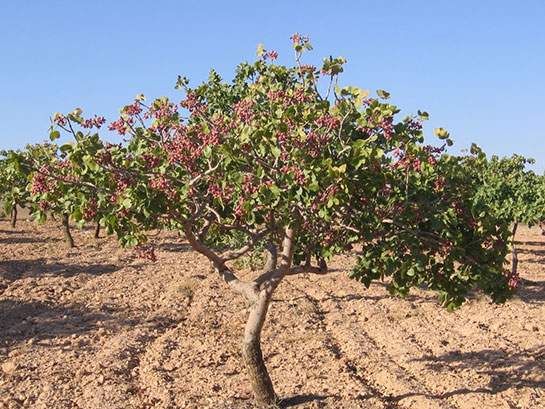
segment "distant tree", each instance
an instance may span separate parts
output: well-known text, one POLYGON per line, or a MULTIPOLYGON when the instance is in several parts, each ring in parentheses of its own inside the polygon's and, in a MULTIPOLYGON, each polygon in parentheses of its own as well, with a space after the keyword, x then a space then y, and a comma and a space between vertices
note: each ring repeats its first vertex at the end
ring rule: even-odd
POLYGON ((494 216, 511 226, 512 273, 516 274, 518 262, 515 240, 517 229, 520 223, 526 224, 530 227, 542 223, 545 219, 545 180, 543 176, 538 176, 532 171, 526 169, 526 165, 534 163, 534 160, 516 154, 510 157, 499 158, 498 156, 492 156, 489 161, 478 147, 472 146, 473 157, 468 160, 479 165, 472 167, 476 174, 477 182, 476 199, 489 203, 494 216))
MULTIPOLYGON (((74 170, 72 160, 67 157, 70 144, 59 147, 54 144, 40 144, 27 147, 31 162, 32 170, 30 177, 29 189, 34 206, 31 215, 37 222, 44 222, 49 214, 60 218, 62 223, 65 242, 70 248, 75 246, 69 223, 71 218, 81 228, 86 222, 93 221, 99 226, 99 221, 102 216, 101 212, 107 212, 111 210, 111 205, 102 203, 102 208, 99 207, 95 186, 82 181, 78 174, 83 169, 74 170)), ((98 237, 98 226, 95 230, 95 237, 98 237)), ((76 138, 82 136, 76 134, 76 138)), ((88 169, 82 171, 87 173, 88 169)))
POLYGON ((28 175, 30 171, 25 157, 18 152, 10 150, 0 151, 0 201, 3 205, 5 213, 10 216, 10 221, 12 228, 16 227, 17 217, 17 211, 18 207, 24 208, 28 205, 29 197, 26 187, 28 182, 28 175), (21 156, 20 160, 14 161, 13 156, 20 154, 21 156))

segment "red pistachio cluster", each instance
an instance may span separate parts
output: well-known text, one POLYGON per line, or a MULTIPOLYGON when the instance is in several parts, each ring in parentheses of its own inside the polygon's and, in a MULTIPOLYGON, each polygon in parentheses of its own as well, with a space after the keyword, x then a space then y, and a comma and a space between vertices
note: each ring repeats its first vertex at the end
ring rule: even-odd
POLYGON ((48 184, 46 176, 43 173, 45 173, 44 169, 42 168, 40 172, 44 172, 42 173, 35 173, 32 178, 32 181, 31 194, 35 195, 46 192, 52 187, 48 184))
POLYGON ((49 210, 51 206, 51 205, 48 201, 42 200, 39 204, 39 209, 44 212, 49 210))
POLYGON ((330 196, 332 196, 338 193, 340 189, 336 186, 331 185, 327 187, 324 191, 318 194, 316 198, 313 202, 312 205, 312 210, 316 210, 319 205, 325 203, 329 200, 330 196))
POLYGON ((506 270, 503 275, 508 279, 508 281, 507 285, 513 289, 515 290, 518 289, 520 280, 520 276, 518 272, 514 272, 506 270))
POLYGON ((276 51, 272 50, 263 54, 262 55, 263 60, 267 60, 268 59, 272 62, 276 60, 278 58, 278 54, 276 51))
POLYGON ((253 108, 253 101, 242 100, 235 104, 234 103, 233 109, 235 114, 240 121, 247 123, 251 123, 255 118, 255 113, 252 108, 253 108))
POLYGON ((302 186, 306 185, 308 183, 308 179, 304 176, 304 172, 301 168, 294 164, 290 165, 286 164, 281 168, 281 172, 284 173, 291 173, 294 175, 295 181, 297 185, 302 186))
POLYGON ((88 220, 92 220, 98 213, 98 207, 96 198, 90 198, 88 202, 83 208, 83 219, 88 220))
POLYGON ((142 159, 146 164, 148 168, 152 169, 158 166, 160 161, 159 158, 152 154, 147 152, 142 154, 142 159))
POLYGON ((222 202, 227 202, 230 200, 231 196, 230 196, 233 192, 232 188, 228 186, 223 187, 216 183, 212 183, 208 188, 208 192, 211 193, 212 197, 215 199, 219 198, 222 202))
POLYGON ((169 182, 164 175, 160 174, 150 178, 150 185, 152 189, 164 191, 168 190, 172 187, 171 186, 169 182))
POLYGON ((125 135, 128 131, 127 127, 134 124, 134 122, 133 118, 129 117, 127 118, 119 118, 119 119, 115 121, 110 123, 108 127, 108 130, 112 131, 116 131, 120 135, 125 135))
POLYGON ((335 117, 333 117, 329 114, 324 114, 315 120, 316 125, 317 125, 322 128, 326 128, 328 130, 333 130, 338 129, 341 123, 340 119, 335 117))
POLYGON ((152 246, 140 246, 136 247, 138 257, 139 257, 152 262, 156 262, 157 258, 155 252, 155 248, 152 246))
POLYGON ((100 129, 102 125, 107 121, 104 117, 100 117, 96 115, 92 118, 84 120, 84 122, 80 125, 84 128, 88 128, 89 129, 95 127, 98 129, 100 129))

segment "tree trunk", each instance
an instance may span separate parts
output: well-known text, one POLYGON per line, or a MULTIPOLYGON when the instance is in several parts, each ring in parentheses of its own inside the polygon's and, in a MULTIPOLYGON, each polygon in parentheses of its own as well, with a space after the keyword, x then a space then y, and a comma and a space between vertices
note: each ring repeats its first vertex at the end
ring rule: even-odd
POLYGON ((100 224, 97 222, 94 234, 94 238, 97 239, 99 238, 100 234, 100 224))
POLYGON ((518 258, 516 249, 515 244, 515 235, 517 230, 518 224, 518 222, 515 222, 512 229, 511 245, 512 261, 512 277, 516 276, 517 269, 518 265, 518 258))
POLYGON ((68 246, 68 247, 72 248, 74 247, 74 243, 69 227, 69 215, 66 213, 64 213, 62 218, 62 222, 63 230, 65 241, 68 246))
POLYGON ((261 291, 257 300, 251 306, 242 344, 242 354, 244 362, 252 388, 256 404, 260 407, 265 407, 277 405, 278 400, 266 367, 263 358, 260 344, 261 340, 261 332, 269 306, 270 296, 263 291, 261 291))
POLYGON ((16 227, 17 215, 17 207, 18 206, 14 205, 11 210, 11 227, 14 228, 16 227))

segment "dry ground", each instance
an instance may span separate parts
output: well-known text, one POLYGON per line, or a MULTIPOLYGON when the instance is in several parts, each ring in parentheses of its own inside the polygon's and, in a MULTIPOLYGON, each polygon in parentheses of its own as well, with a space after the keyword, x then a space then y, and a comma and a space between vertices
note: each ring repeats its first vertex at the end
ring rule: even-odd
MULTIPOLYGON (((14 230, 5 219, 0 222, 0 408, 75 409, 252 408, 250 390, 239 355, 239 346, 246 314, 246 304, 211 271, 208 262, 172 234, 163 232, 157 235, 159 263, 151 264, 120 248, 112 238, 93 239, 91 230, 75 231, 76 249, 65 248, 59 227, 53 221, 39 227, 22 220, 14 230)), ((337 257, 332 267, 342 270, 326 277, 302 276, 285 279, 276 294, 263 335, 264 355, 283 407, 301 408, 438 409, 545 408, 545 240, 539 229, 519 229, 521 290, 515 299, 502 307, 491 304, 484 296, 475 295, 462 310, 450 314, 438 306, 434 294, 416 290, 405 300, 390 297, 381 282, 368 289, 346 277, 351 257, 337 257)))

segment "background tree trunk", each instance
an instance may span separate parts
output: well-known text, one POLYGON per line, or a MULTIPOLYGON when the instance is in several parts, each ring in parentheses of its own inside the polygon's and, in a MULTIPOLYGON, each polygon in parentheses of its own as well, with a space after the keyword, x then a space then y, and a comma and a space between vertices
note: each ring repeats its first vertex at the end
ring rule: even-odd
POLYGON ((65 241, 68 246, 68 247, 72 248, 75 246, 74 243, 69 227, 69 215, 66 213, 64 213, 62 218, 62 222, 63 230, 65 241))
POLYGON ((518 265, 518 257, 515 244, 515 236, 518 226, 518 222, 515 222, 512 229, 511 245, 512 261, 512 275, 515 276, 517 271, 518 265))
POLYGON ((266 367, 264 362, 260 344, 261 340, 261 332, 269 306, 270 295, 261 292, 257 301, 252 304, 249 315, 242 344, 242 355, 254 395, 255 403, 260 407, 265 407, 277 405, 278 400, 266 367))
POLYGON ((11 227, 14 228, 16 227, 17 217, 17 207, 18 206, 14 205, 11 210, 11 227))
POLYGON ((100 224, 97 222, 94 234, 94 238, 97 239, 99 238, 100 234, 100 224))

